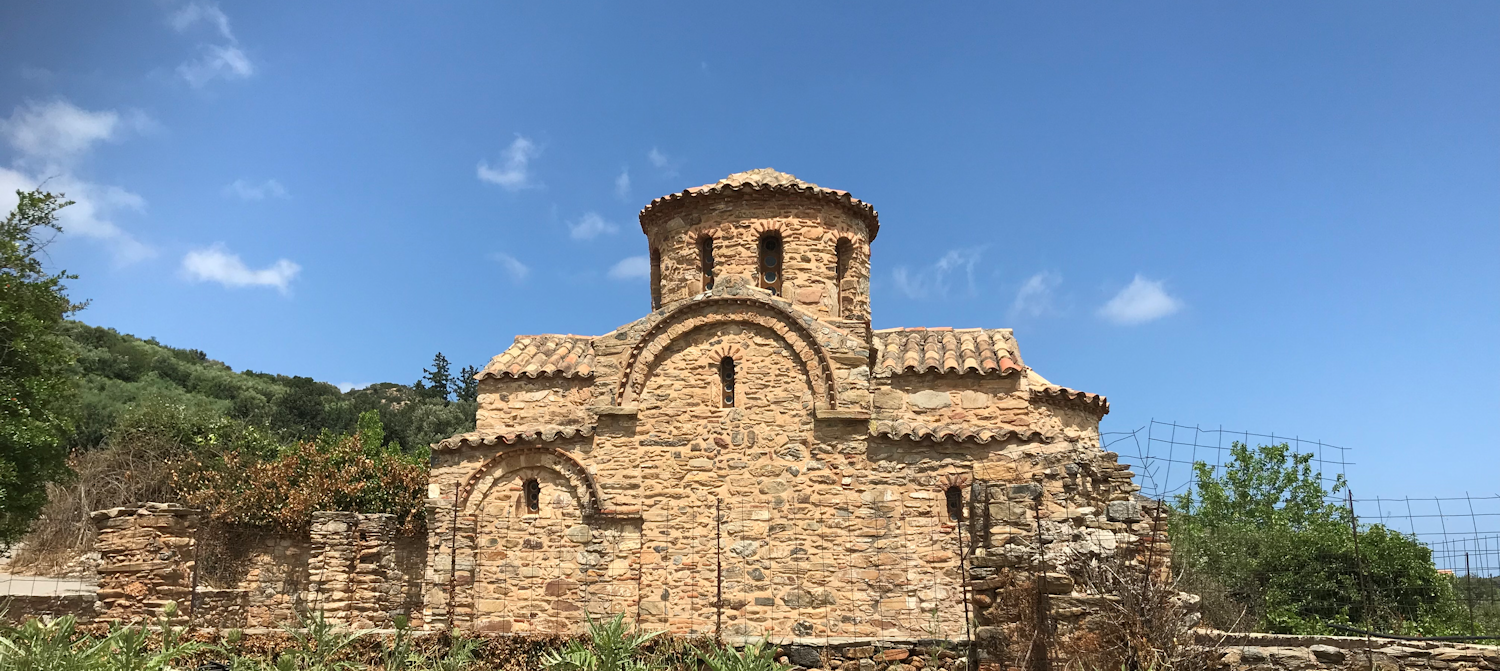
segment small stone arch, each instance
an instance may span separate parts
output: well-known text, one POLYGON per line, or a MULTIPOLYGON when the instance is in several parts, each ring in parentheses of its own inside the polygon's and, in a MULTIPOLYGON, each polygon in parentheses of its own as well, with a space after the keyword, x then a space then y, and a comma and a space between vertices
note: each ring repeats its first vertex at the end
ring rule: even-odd
POLYGON ((724 323, 747 323, 767 328, 786 341, 807 372, 814 394, 831 408, 837 408, 837 397, 831 361, 811 331, 786 310, 768 302, 744 297, 713 297, 687 303, 667 314, 647 331, 632 349, 624 369, 626 373, 621 382, 617 395, 619 405, 632 405, 644 388, 646 381, 654 371, 661 353, 678 337, 702 326, 724 323))
POLYGON ((583 466, 563 451, 547 446, 527 446, 506 449, 483 463, 464 483, 457 492, 457 507, 466 513, 474 513, 475 503, 470 500, 473 493, 484 490, 499 477, 519 469, 530 467, 544 468, 558 473, 574 488, 585 516, 597 514, 603 509, 603 496, 592 477, 583 466))

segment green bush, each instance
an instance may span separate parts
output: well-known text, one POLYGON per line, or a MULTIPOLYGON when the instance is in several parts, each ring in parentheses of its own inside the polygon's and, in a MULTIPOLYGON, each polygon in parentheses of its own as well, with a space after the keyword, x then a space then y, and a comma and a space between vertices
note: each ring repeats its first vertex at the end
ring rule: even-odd
POLYGON ((1403 633, 1433 633, 1456 628, 1458 615, 1451 580, 1435 570, 1430 549, 1413 538, 1379 525, 1360 525, 1356 547, 1352 513, 1334 498, 1347 487, 1341 474, 1329 489, 1311 465, 1313 455, 1293 453, 1287 444, 1250 448, 1238 442, 1231 447, 1231 458, 1218 476, 1206 463, 1195 464, 1196 488, 1176 499, 1170 530, 1174 548, 1173 567, 1181 575, 1183 588, 1204 595, 1204 615, 1213 626, 1285 633, 1329 633, 1328 623, 1354 624, 1403 633))

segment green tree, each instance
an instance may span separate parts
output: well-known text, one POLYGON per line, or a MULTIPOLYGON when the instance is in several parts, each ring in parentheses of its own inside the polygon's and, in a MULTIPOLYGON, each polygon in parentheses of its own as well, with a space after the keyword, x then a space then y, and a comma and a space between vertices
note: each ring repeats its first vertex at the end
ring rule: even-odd
POLYGON ((456 384, 455 395, 459 401, 468 402, 476 402, 478 393, 478 381, 476 377, 480 371, 477 367, 471 366, 466 366, 460 370, 460 376, 456 384))
POLYGON ((1432 565, 1431 550, 1414 539, 1377 524, 1361 526, 1356 548, 1352 513, 1336 497, 1347 488, 1341 474, 1326 487, 1321 473, 1312 470, 1313 455, 1293 452, 1287 444, 1250 448, 1236 441, 1221 474, 1203 462, 1195 464, 1196 488, 1177 498, 1171 524, 1174 569, 1182 576, 1182 588, 1204 596, 1204 613, 1212 625, 1286 633, 1323 633, 1326 623, 1352 623, 1397 631, 1427 633, 1452 629, 1456 610, 1451 583, 1432 565))
POLYGON ((431 369, 424 369, 424 376, 418 384, 418 389, 425 389, 433 398, 442 400, 446 402, 454 389, 454 381, 450 372, 450 363, 442 353, 439 352, 435 355, 431 369))
POLYGON ((38 257, 52 237, 62 230, 57 223, 57 212, 72 203, 60 195, 35 190, 17 193, 19 203, 0 225, 0 366, 0 542, 11 542, 23 533, 47 500, 46 484, 68 475, 66 442, 73 426, 75 387, 72 372, 74 357, 67 339, 59 333, 66 315, 84 307, 69 300, 64 281, 77 278, 64 272, 48 273, 38 257))

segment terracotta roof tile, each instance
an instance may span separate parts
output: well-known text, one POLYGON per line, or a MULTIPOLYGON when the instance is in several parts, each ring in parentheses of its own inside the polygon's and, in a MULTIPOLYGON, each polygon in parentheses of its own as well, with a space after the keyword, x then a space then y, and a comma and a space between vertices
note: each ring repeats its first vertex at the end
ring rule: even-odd
POLYGON ((996 429, 958 425, 933 425, 896 420, 898 421, 876 421, 870 433, 875 436, 916 441, 931 440, 937 442, 949 441, 963 443, 969 442, 983 444, 995 441, 1017 440, 1039 442, 1051 442, 1051 439, 1036 431, 1018 431, 1010 429, 996 429))
POLYGON ((964 374, 968 373, 1009 375, 1024 370, 1015 361, 1010 348, 1007 329, 899 328, 873 331, 873 341, 876 352, 875 375, 889 375, 932 372, 964 374))
POLYGON ((1030 389, 1032 398, 1038 402, 1073 408, 1096 414, 1101 417, 1109 413, 1109 404, 1107 398, 1101 395, 1084 392, 1054 385, 1030 389))
POLYGON ((531 336, 518 336, 510 347, 492 359, 475 378, 535 378, 545 376, 570 377, 588 377, 593 375, 595 362, 593 338, 585 336, 559 335, 535 335, 531 336))
POLYGON ((872 206, 854 198, 846 191, 824 188, 770 168, 763 168, 733 174, 715 183, 691 188, 654 199, 640 213, 643 228, 652 215, 669 205, 698 196, 709 196, 727 193, 752 193, 756 192, 805 194, 838 203, 852 209, 865 216, 868 220, 870 241, 874 239, 878 231, 878 214, 872 206))
POLYGON ((485 433, 473 432, 455 435, 432 445, 434 449, 449 450, 475 446, 488 446, 511 445, 519 441, 544 442, 581 436, 593 436, 595 426, 572 426, 538 425, 539 426, 518 427, 499 433, 485 433))

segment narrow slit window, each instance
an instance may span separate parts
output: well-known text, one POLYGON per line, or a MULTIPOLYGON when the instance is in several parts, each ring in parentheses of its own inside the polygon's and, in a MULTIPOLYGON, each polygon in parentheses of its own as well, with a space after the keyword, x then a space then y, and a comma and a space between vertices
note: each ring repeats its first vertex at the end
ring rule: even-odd
POLYGON ((950 521, 958 522, 963 520, 963 510, 964 506, 962 489, 957 486, 951 486, 946 489, 945 494, 947 516, 950 521))
POLYGON ((836 287, 838 299, 838 317, 845 317, 849 314, 851 306, 849 304, 849 292, 844 287, 852 256, 852 244, 848 238, 841 238, 836 245, 836 287))
POLYGON ((781 295, 783 270, 783 242, 780 232, 769 232, 762 235, 759 241, 759 248, 757 276, 757 283, 759 287, 770 291, 774 295, 781 295))
POLYGON ((714 239, 710 236, 704 235, 698 240, 698 248, 702 273, 702 281, 703 291, 711 290, 714 286, 714 276, 715 264, 713 252, 714 239))
POLYGON ((523 486, 523 497, 525 509, 527 513, 535 513, 539 512, 540 504, 540 485, 537 479, 532 478, 524 481, 523 486))
POLYGON ((653 247, 650 251, 651 297, 652 310, 659 309, 662 305, 662 293, 661 289, 662 275, 662 263, 660 250, 653 247))
POLYGON ((729 408, 735 407, 735 378, 736 374, 735 365, 733 358, 725 356, 720 362, 719 371, 721 379, 722 395, 722 407, 729 408))

